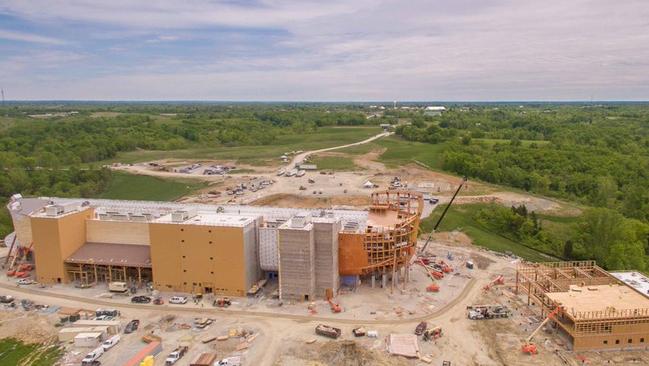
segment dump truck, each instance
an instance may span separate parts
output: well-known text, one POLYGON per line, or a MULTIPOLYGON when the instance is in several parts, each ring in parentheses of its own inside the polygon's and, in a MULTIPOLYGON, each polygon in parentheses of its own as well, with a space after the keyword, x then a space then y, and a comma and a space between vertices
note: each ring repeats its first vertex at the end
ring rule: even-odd
POLYGON ((315 329, 315 334, 334 339, 336 339, 340 337, 342 333, 341 329, 329 326, 323 324, 319 324, 315 329))

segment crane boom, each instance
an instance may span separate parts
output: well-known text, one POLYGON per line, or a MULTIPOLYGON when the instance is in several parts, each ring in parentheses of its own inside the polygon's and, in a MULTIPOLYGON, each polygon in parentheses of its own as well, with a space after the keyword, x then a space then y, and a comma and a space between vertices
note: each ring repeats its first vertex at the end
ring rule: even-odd
POLYGON ((526 343, 530 344, 529 343, 538 332, 553 316, 557 314, 561 307, 557 307, 550 313, 548 315, 544 320, 530 335, 526 340, 526 343))
POLYGON ((455 199, 458 194, 460 190, 467 181, 467 177, 463 177, 461 182, 448 204, 446 206, 440 217, 437 221, 431 232, 428 237, 424 245, 421 250, 421 253, 424 253, 427 246, 432 238, 432 236, 436 231, 451 205, 455 199))

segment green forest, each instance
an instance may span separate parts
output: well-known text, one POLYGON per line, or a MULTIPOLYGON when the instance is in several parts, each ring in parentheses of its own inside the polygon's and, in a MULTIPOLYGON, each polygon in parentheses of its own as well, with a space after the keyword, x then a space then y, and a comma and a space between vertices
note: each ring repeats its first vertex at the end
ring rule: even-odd
MULTIPOLYGON (((431 168, 514 189, 573 202, 581 208, 581 216, 566 218, 543 216, 520 207, 485 205, 462 211, 463 219, 480 235, 489 232, 505 240, 556 258, 575 259, 595 258, 609 269, 628 268, 649 270, 649 110, 649 106, 641 104, 481 104, 448 105, 448 110, 440 115, 429 115, 417 103, 401 109, 371 107, 363 104, 303 104, 115 103, 43 104, 15 103, 0 108, 0 201, 4 204, 7 197, 18 191, 26 195, 139 198, 138 188, 156 185, 155 199, 173 199, 201 186, 178 181, 164 181, 113 173, 101 165, 116 161, 133 162, 166 157, 212 157, 228 159, 244 159, 251 164, 277 156, 286 151, 308 147, 320 148, 363 139, 377 133, 379 124, 394 124, 397 137, 379 141, 375 144, 385 150, 379 159, 391 165, 402 163, 404 158, 426 161, 431 168)), ((8 212, 0 210, 0 237, 11 231, 8 212)), ((353 163, 339 160, 330 169, 353 169, 353 163)), ((359 152, 371 147, 356 148, 359 152)))
MULTIPOLYGON (((366 119, 361 110, 331 106, 279 106, 259 105, 117 104, 42 105, 25 103, 10 105, 0 109, 0 172, 0 204, 5 205, 7 197, 16 192, 28 195, 71 197, 106 197, 118 192, 120 198, 135 198, 138 192, 125 192, 125 186, 140 187, 146 184, 147 178, 132 178, 125 184, 123 175, 117 175, 95 163, 115 158, 118 153, 141 151, 162 151, 245 146, 271 146, 279 139, 285 140, 288 136, 309 133, 317 133, 318 129, 333 126, 353 126, 365 123, 366 119)), ((159 192, 150 199, 175 198, 184 191, 186 184, 163 181, 159 192)), ((0 238, 12 231, 7 211, 3 208, 0 212, 0 238)))
POLYGON ((429 143, 441 151, 441 169, 481 181, 512 187, 525 191, 575 202, 584 206, 583 214, 571 225, 571 236, 560 235, 552 230, 543 228, 537 214, 515 207, 511 209, 496 206, 484 207, 474 214, 476 223, 523 244, 564 259, 596 259, 608 269, 648 269, 649 237, 649 107, 642 105, 570 105, 510 106, 503 105, 484 107, 463 107, 453 108, 442 116, 413 118, 411 123, 398 126, 397 133, 406 140, 429 143))

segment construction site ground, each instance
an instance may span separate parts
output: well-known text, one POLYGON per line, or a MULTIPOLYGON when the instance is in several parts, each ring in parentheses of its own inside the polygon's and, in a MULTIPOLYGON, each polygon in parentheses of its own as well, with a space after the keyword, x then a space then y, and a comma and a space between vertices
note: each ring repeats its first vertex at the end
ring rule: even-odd
MULTIPOLYGON (((171 178, 192 178, 209 182, 209 186, 196 193, 182 198, 181 202, 191 202, 221 204, 225 203, 271 205, 283 207, 325 208, 366 207, 369 202, 367 198, 372 190, 388 189, 393 178, 398 176, 404 188, 416 190, 440 199, 440 203, 447 202, 461 181, 459 177, 431 170, 415 162, 389 168, 378 160, 385 149, 375 149, 358 154, 343 150, 350 145, 343 145, 320 150, 302 152, 291 156, 290 162, 282 164, 279 158, 275 164, 264 166, 243 165, 236 161, 169 159, 131 164, 115 164, 110 168, 126 172, 171 178), (278 176, 277 172, 281 169, 288 171, 308 156, 346 157, 353 160, 355 168, 350 171, 306 171, 303 177, 278 176), (256 180, 267 180, 275 183, 256 191, 245 189, 237 195, 227 195, 227 190, 241 184, 249 183, 256 180), (204 175, 203 171, 211 165, 236 166, 236 171, 223 175, 204 175), (199 163, 200 167, 188 173, 174 173, 172 169, 199 163), (363 186, 368 181, 374 184, 374 188, 368 189, 363 186)), ((500 187, 478 182, 469 181, 461 191, 457 204, 493 202, 508 206, 525 204, 530 210, 555 215, 579 215, 579 209, 564 202, 524 193, 505 191, 500 187)), ((379 134, 371 138, 351 145, 358 146, 389 135, 379 134)))
MULTIPOLYGON (((233 306, 225 310, 213 307, 207 298, 202 304, 170 305, 161 306, 132 304, 126 299, 107 299, 91 294, 101 289, 79 290, 66 285, 43 289, 37 285, 17 287, 14 280, 3 279, 0 283, 0 293, 22 299, 27 298, 38 304, 88 309, 115 308, 121 311, 122 327, 133 318, 142 321, 137 332, 123 337, 121 342, 100 359, 104 365, 118 364, 143 346, 141 336, 152 332, 162 338, 163 351, 156 359, 156 365, 162 365, 167 354, 180 345, 188 345, 191 351, 178 365, 186 365, 203 352, 216 352, 219 357, 240 354, 245 365, 426 365, 423 360, 392 356, 386 352, 386 337, 391 333, 412 333, 419 321, 427 321, 429 327, 442 326, 444 336, 432 342, 418 341, 422 356, 430 358, 433 365, 441 365, 442 361, 448 360, 457 365, 580 365, 583 358, 590 364, 640 365, 649 363, 649 353, 643 350, 619 352, 587 352, 577 354, 568 350, 565 340, 553 330, 540 332, 534 340, 539 348, 539 354, 534 356, 523 354, 520 348, 523 341, 541 321, 533 308, 528 308, 525 299, 514 294, 512 288, 517 259, 500 255, 470 246, 448 246, 435 243, 427 251, 444 259, 449 251, 454 254, 455 273, 440 281, 441 293, 426 294, 424 288, 431 282, 419 274, 420 268, 413 266, 410 281, 404 293, 398 290, 371 288, 365 283, 353 293, 342 292, 336 299, 345 311, 333 315, 324 301, 317 302, 317 314, 308 313, 308 303, 286 304, 278 308, 272 300, 252 301, 235 297, 233 306), (505 304, 513 310, 513 318, 493 320, 468 320, 466 314, 466 305, 495 303, 505 304), (244 329, 258 335, 245 349, 241 349, 243 341, 240 337, 203 344, 204 339, 228 334, 233 329, 244 329), (314 334, 314 327, 320 323, 342 328, 342 337, 336 342, 314 334), (359 325, 378 332, 378 338, 354 337, 351 330, 359 325), (505 284, 484 292, 483 287, 499 274, 505 275, 505 284), (215 321, 203 331, 191 326, 194 318, 209 318, 215 321), (473 270, 462 268, 462 262, 469 258, 476 264, 473 270)), ((19 306, 12 310, 0 306, 0 337, 16 337, 27 342, 44 342, 56 336, 58 315, 49 310, 24 312, 19 306)), ((77 365, 89 349, 77 348, 67 344, 63 365, 77 365)))

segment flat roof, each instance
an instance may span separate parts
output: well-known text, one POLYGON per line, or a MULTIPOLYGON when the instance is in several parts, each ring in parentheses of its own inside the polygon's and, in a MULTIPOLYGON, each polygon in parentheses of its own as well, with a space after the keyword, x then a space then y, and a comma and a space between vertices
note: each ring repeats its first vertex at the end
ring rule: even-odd
POLYGON ((244 227, 253 222, 257 217, 250 215, 235 215, 212 212, 199 212, 195 216, 191 217, 184 221, 180 222, 176 222, 172 221, 172 213, 162 216, 152 222, 158 223, 181 224, 207 225, 210 226, 239 227, 244 227))
POLYGON ((643 295, 649 299, 649 278, 640 272, 630 271, 627 272, 610 272, 610 274, 625 283, 629 286, 635 289, 643 295))
POLYGON ((7 206, 12 214, 27 215, 40 210, 48 204, 48 200, 41 198, 22 198, 14 202, 10 202, 7 206))
POLYGON ((263 216, 265 220, 270 221, 280 219, 286 220, 295 215, 310 213, 313 218, 320 217, 324 214, 331 214, 345 222, 356 222, 364 232, 369 214, 368 210, 334 209, 325 209, 284 208, 268 206, 235 205, 229 204, 216 205, 151 201, 143 201, 125 200, 64 198, 52 197, 41 197, 40 199, 58 204, 62 204, 72 202, 87 201, 91 207, 103 208, 107 211, 117 211, 123 213, 134 213, 138 214, 149 213, 156 217, 161 217, 179 210, 193 210, 198 213, 209 212, 215 213, 220 210, 222 214, 236 215, 263 216))
POLYGON ((613 285, 580 286, 572 285, 569 291, 563 292, 545 293, 551 300, 559 304, 565 308, 566 312, 574 314, 581 312, 604 312, 611 308, 618 310, 649 308, 649 299, 640 294, 628 286, 612 284, 613 285))
POLYGON ((380 227, 395 227, 400 221, 398 217, 398 212, 394 210, 375 210, 369 212, 367 222, 367 226, 380 227))
POLYGON ((86 243, 65 260, 66 263, 94 264, 101 265, 107 265, 151 268, 150 249, 149 245, 116 244, 108 243, 86 243))

